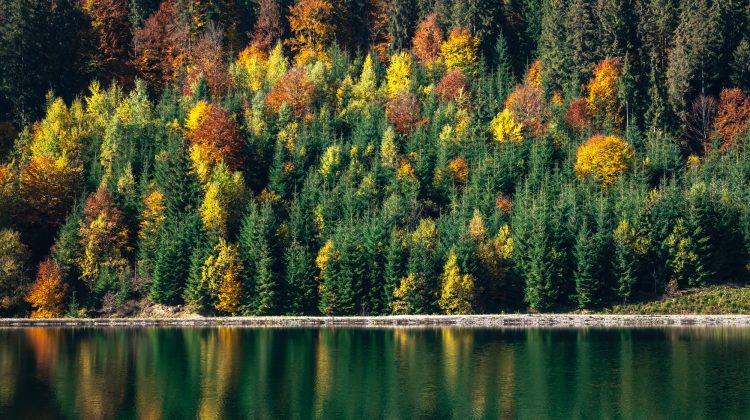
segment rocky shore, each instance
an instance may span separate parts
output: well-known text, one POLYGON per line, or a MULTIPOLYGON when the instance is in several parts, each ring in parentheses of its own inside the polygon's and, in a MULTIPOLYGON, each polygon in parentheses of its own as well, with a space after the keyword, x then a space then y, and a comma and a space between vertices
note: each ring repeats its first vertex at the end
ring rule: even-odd
POLYGON ((569 328, 592 327, 610 328, 621 327, 673 327, 696 326, 727 326, 750 327, 750 315, 621 315, 581 314, 510 314, 506 315, 471 315, 453 316, 439 315, 405 316, 299 317, 291 316, 249 317, 195 317, 173 318, 89 318, 33 319, 16 318, 10 319, 0 319, 0 327, 123 327, 158 326, 185 327, 202 326, 283 327, 428 327, 446 326, 454 327, 497 328, 569 328))

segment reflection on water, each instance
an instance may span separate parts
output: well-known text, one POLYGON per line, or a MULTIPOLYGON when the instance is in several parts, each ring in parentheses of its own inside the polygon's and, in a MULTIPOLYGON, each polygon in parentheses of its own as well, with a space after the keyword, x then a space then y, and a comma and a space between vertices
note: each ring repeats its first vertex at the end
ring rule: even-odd
POLYGON ((132 418, 154 419, 215 418, 620 418, 747 418, 750 408, 750 329, 733 328, 581 330, 372 329, 123 328, 119 329, 81 329, 29 328, 0 330, 0 418, 70 418, 93 419, 132 418))

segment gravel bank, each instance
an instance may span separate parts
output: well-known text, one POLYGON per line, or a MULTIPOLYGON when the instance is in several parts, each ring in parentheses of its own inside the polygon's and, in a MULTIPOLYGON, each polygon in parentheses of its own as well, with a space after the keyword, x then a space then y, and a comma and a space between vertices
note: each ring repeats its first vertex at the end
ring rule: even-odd
POLYGON ((58 326, 67 327, 126 327, 149 326, 235 326, 258 327, 334 327, 338 326, 359 327, 426 327, 443 326, 495 328, 514 327, 570 328, 583 327, 630 327, 701 326, 741 326, 750 327, 750 315, 593 315, 571 314, 516 314, 512 315, 482 315, 448 316, 435 315, 421 316, 343 317, 215 317, 171 318, 108 318, 86 319, 0 319, 0 327, 58 326))

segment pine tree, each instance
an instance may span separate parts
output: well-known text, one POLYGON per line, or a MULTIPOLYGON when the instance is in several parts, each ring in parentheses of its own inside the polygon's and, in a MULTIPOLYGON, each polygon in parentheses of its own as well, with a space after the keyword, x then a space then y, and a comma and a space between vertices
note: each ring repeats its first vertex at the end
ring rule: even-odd
POLYGON ((547 92, 563 87, 570 78, 569 68, 570 58, 570 47, 566 37, 567 29, 563 17, 567 15, 567 9, 566 2, 559 0, 544 0, 540 37, 538 45, 540 58, 542 62, 542 80, 547 92))
POLYGON ((593 64, 598 61, 598 57, 594 55, 596 51, 595 44, 595 31, 590 3, 588 0, 572 0, 567 11, 567 16, 565 21, 565 25, 570 54, 570 60, 568 69, 570 84, 569 88, 572 92, 576 92, 580 90, 580 86, 587 80, 591 72, 593 64))
POLYGON ((167 220, 159 235, 159 249, 156 258, 153 275, 153 282, 150 289, 149 298, 158 303, 173 305, 181 301, 186 282, 190 275, 191 260, 196 244, 204 240, 200 234, 200 222, 196 214, 185 214, 180 221, 167 220))
POLYGON ((495 47, 495 77, 497 88, 497 101, 498 105, 503 103, 514 87, 516 82, 512 66, 512 58, 509 51, 508 42, 501 31, 498 35, 495 47))
POLYGON ((307 315, 317 313, 317 285, 315 281, 315 269, 312 256, 304 246, 297 242, 293 242, 285 251, 284 258, 286 277, 286 294, 288 301, 286 308, 286 313, 292 315, 307 315))
POLYGON ((244 268, 242 276, 242 283, 245 294, 242 300, 245 306, 244 312, 259 315, 273 314, 281 310, 280 304, 283 300, 283 290, 277 275, 275 234, 276 230, 276 218, 270 205, 265 203, 261 206, 252 203, 242 221, 238 239, 240 256, 242 260, 244 268))
POLYGON ((392 51, 406 50, 409 46, 409 43, 413 36, 417 21, 417 9, 415 0, 392 0, 387 3, 387 22, 388 32, 390 36, 390 47, 392 51))

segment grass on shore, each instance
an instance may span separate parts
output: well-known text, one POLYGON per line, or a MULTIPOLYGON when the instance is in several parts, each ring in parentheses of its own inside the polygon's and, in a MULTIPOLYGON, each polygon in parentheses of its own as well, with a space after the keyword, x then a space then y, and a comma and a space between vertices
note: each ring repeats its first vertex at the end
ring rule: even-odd
POLYGON ((750 314, 750 286, 715 286, 711 287, 684 290, 673 296, 665 297, 659 300, 622 305, 617 305, 602 312, 610 314, 663 315, 698 314, 702 315, 735 314, 750 314))

